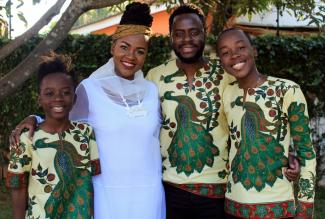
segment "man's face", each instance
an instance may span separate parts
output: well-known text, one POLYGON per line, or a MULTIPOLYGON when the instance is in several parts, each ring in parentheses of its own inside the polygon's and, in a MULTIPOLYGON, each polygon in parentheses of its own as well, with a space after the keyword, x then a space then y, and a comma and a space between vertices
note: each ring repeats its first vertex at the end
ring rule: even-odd
POLYGON ((192 13, 188 13, 186 14, 177 15, 174 20, 171 30, 171 39, 172 47, 176 55, 182 62, 187 63, 192 63, 198 61, 202 57, 204 49, 205 41, 205 32, 204 27, 200 19, 196 14, 192 13))

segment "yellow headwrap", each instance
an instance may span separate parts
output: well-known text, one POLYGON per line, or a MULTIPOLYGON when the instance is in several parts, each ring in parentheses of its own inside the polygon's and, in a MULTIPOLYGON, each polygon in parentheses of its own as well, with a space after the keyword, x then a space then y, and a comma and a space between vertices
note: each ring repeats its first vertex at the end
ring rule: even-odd
POLYGON ((143 35, 151 36, 151 28, 143 25, 125 24, 121 25, 118 25, 117 29, 113 35, 112 36, 113 41, 119 38, 124 37, 129 35, 140 34, 145 34, 143 35))

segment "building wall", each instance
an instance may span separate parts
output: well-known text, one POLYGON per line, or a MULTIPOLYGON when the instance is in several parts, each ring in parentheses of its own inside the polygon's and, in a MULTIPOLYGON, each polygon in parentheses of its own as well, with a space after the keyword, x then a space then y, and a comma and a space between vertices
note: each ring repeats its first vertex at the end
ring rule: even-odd
MULTIPOLYGON (((166 35, 169 33, 168 26, 169 26, 168 21, 169 15, 166 11, 162 11, 154 14, 152 14, 153 18, 152 31, 154 34, 159 34, 166 35)), ((112 35, 115 31, 117 27, 117 24, 115 24, 115 25, 101 29, 91 32, 91 34, 101 34, 112 35)))

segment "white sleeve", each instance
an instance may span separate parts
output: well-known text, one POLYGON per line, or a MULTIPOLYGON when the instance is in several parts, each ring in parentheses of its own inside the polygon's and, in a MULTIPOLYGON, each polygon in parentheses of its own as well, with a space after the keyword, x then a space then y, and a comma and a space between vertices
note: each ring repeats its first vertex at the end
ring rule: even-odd
POLYGON ((87 93, 85 88, 82 83, 77 87, 76 92, 76 101, 69 115, 70 120, 77 121, 85 122, 88 123, 89 107, 89 103, 87 93))
POLYGON ((43 122, 45 120, 43 118, 37 115, 30 115, 33 116, 36 120, 37 124, 39 124, 43 122))

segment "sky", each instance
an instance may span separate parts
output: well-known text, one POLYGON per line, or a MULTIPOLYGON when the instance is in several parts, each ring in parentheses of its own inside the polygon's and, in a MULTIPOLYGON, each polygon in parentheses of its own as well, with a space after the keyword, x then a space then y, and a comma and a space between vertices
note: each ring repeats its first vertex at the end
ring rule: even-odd
MULTIPOLYGON (((13 28, 12 37, 14 38, 20 35, 26 31, 26 30, 34 25, 48 9, 55 4, 56 0, 41 0, 40 3, 33 5, 32 0, 24 0, 24 5, 17 9, 17 5, 19 5, 19 1, 17 0, 12 0, 13 5, 12 6, 12 16, 13 14, 12 23, 12 30, 13 28), (21 11, 24 15, 28 23, 26 27, 23 22, 18 18, 17 13, 19 11, 21 11)), ((3 5, 3 2, 5 2, 8 0, 0 0, 0 4, 3 5)), ((58 20, 60 16, 56 16, 53 20, 58 20)), ((45 28, 41 30, 41 32, 47 28, 45 26, 45 28)), ((63 5, 67 7, 68 4, 63 5)), ((70 2, 69 0, 66 3, 70 2)))

